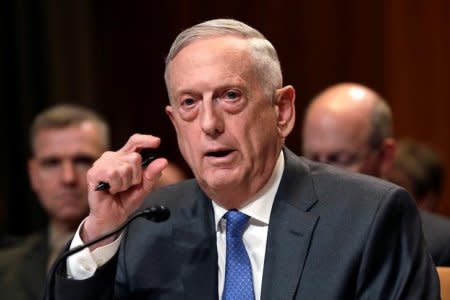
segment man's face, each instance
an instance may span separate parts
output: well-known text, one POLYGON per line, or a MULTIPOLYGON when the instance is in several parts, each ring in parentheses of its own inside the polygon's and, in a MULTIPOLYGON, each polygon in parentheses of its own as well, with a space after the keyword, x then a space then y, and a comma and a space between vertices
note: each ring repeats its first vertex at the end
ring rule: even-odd
POLYGON ((34 146, 34 156, 29 162, 29 174, 33 189, 37 195, 42 205, 48 214, 51 221, 70 226, 77 224, 88 214, 87 190, 86 173, 96 159, 105 151, 100 134, 99 128, 91 122, 85 122, 81 124, 62 128, 42 129, 36 135, 34 146))
POLYGON ((171 103, 166 110, 175 127, 181 152, 204 190, 212 197, 218 197, 225 192, 237 198, 252 195, 268 180, 281 148, 282 137, 277 128, 277 110, 263 90, 252 69, 247 44, 244 40, 233 37, 222 37, 195 41, 180 51, 168 67, 168 86, 171 103))
POLYGON ((355 112, 355 114, 348 112, 343 113, 312 109, 306 116, 303 131, 303 155, 312 160, 330 164, 356 172, 363 173, 375 176, 379 176, 380 161, 378 151, 369 148, 368 142, 370 129, 369 117, 364 118, 364 112, 355 112))

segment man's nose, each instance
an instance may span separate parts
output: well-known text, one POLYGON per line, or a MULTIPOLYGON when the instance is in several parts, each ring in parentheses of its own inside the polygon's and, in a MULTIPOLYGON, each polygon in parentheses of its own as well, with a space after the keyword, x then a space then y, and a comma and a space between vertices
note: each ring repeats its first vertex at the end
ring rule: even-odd
POLYGON ((202 129, 207 135, 212 136, 216 136, 221 134, 224 130, 224 125, 222 113, 216 103, 212 100, 208 101, 203 101, 203 104, 201 108, 200 115, 200 123, 202 129))
POLYGON ((77 176, 76 172, 76 168, 73 162, 71 161, 64 161, 62 165, 62 181, 66 183, 72 183, 76 181, 76 176, 77 176))

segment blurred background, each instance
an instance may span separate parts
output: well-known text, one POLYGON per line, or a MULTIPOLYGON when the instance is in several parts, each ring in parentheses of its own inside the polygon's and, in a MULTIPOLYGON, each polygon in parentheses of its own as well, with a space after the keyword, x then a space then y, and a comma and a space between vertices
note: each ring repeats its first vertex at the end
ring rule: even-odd
MULTIPOLYGON (((395 136, 414 138, 431 146, 443 159, 446 169, 450 169, 450 0, 384 0, 372 1, 342 0, 336 1, 310 0, 230 0, 226 1, 194 0, 111 1, 66 0, 62 1, 50 0, 5 0, 0 5, 0 35, 2 42, 0 49, 0 130, 3 141, 0 148, 0 229, 16 235, 26 234, 44 222, 44 216, 30 188, 26 171, 28 152, 28 128, 35 114, 51 104, 69 102, 85 105, 101 113, 111 125, 114 149, 119 148, 133 132, 150 133, 162 137, 162 152, 170 159, 186 168, 177 148, 174 131, 163 110, 168 101, 163 79, 164 59, 172 41, 180 31, 199 22, 216 17, 229 17, 239 19, 260 30, 277 48, 283 68, 285 84, 292 84, 297 90, 297 124, 286 145, 299 154, 301 147, 300 132, 304 109, 312 97, 327 86, 340 81, 355 81, 366 85, 380 92, 393 108, 395 136)), ((450 176, 447 175, 443 199, 439 206, 439 213, 450 215, 450 176)))

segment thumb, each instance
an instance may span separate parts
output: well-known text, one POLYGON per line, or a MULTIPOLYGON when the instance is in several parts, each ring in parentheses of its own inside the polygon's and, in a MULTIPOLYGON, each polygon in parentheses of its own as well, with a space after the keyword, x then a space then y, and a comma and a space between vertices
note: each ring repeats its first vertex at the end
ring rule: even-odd
POLYGON ((163 170, 167 167, 168 163, 167 159, 163 158, 159 158, 150 163, 150 164, 144 171, 142 183, 143 190, 148 193, 155 185, 161 176, 163 170))

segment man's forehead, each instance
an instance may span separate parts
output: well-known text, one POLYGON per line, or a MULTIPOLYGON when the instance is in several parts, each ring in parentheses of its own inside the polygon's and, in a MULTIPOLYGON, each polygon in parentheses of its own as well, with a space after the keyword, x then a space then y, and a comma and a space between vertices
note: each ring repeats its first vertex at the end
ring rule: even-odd
POLYGON ((230 35, 207 36, 195 38, 188 43, 182 48, 179 51, 173 60, 175 60, 178 56, 184 52, 192 50, 196 51, 200 48, 212 49, 227 48, 233 48, 237 50, 248 50, 249 46, 248 40, 238 36, 234 35, 230 35))
POLYGON ((305 148, 316 151, 329 153, 330 152, 353 151, 359 150, 367 144, 368 134, 365 129, 360 126, 335 127, 331 126, 325 127, 318 126, 316 127, 312 127, 306 128, 304 136, 304 142, 305 148))
POLYGON ((184 67, 194 66, 197 64, 203 64, 217 60, 227 62, 227 61, 245 57, 249 55, 249 46, 246 40, 233 36, 221 36, 219 37, 203 38, 195 40, 183 48, 178 53, 168 65, 168 71, 170 71, 181 66, 184 67))
POLYGON ((347 143, 341 139, 325 140, 314 139, 309 142, 304 144, 305 148, 306 151, 321 154, 331 154, 352 151, 354 147, 354 146, 348 143, 347 143))
POLYGON ((73 125, 60 128, 45 128, 38 131, 33 145, 35 154, 58 153, 94 152, 103 151, 102 140, 99 130, 94 124, 85 124, 73 125))
POLYGON ((206 83, 211 83, 218 80, 227 81, 242 81, 242 77, 246 76, 251 69, 249 56, 247 51, 240 51, 245 48, 235 47, 231 44, 219 45, 213 42, 214 40, 206 39, 208 40, 199 40, 183 49, 173 60, 168 67, 168 84, 169 92, 174 95, 179 94, 180 90, 184 90, 190 87, 193 83, 197 84, 203 81, 206 83))

